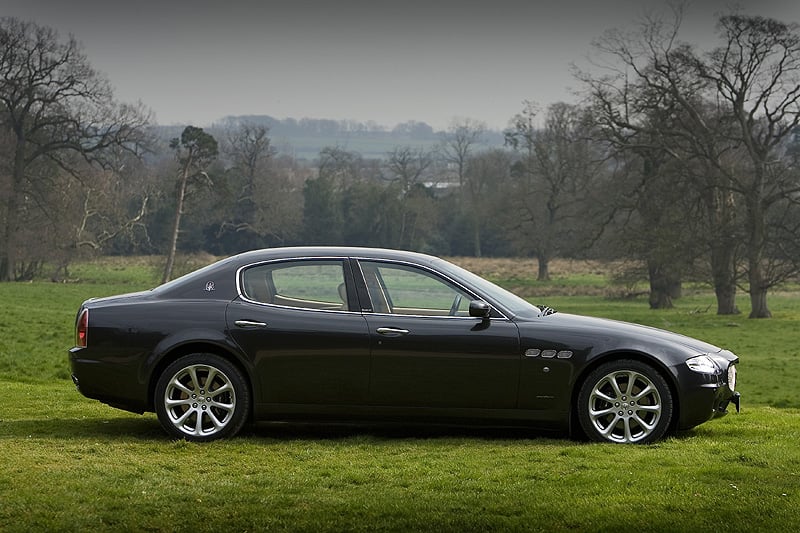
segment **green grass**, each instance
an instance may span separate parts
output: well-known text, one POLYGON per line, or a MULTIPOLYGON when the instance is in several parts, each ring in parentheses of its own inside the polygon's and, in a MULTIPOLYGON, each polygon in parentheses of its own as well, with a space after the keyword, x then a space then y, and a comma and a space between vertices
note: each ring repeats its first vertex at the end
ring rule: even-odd
POLYGON ((716 317, 712 295, 699 292, 680 299, 672 311, 650 311, 645 300, 614 301, 598 296, 549 296, 540 300, 561 311, 609 317, 657 326, 692 335, 732 349, 741 357, 740 378, 744 410, 649 446, 620 446, 584 443, 530 431, 262 424, 247 429, 240 438, 203 445, 169 441, 153 415, 132 415, 81 397, 69 380, 66 352, 73 342, 73 323, 78 305, 86 298, 149 288, 157 283, 158 268, 122 263, 114 265, 102 262, 77 265, 70 274, 82 283, 0 284, 0 388, 3 392, 0 425, 0 531, 122 531, 259 530, 282 531, 621 531, 716 531, 726 527, 744 531, 800 531, 800 402, 799 293, 789 292, 770 296, 773 320, 748 320, 745 315, 716 317))
POLYGON ((0 530, 167 530, 376 531, 581 530, 712 531, 724 522, 744 531, 800 529, 800 448, 800 412, 758 406, 646 447, 585 444, 524 431, 290 426, 271 424, 256 425, 238 439, 201 445, 166 440, 153 415, 141 417, 120 412, 76 396, 66 383, 34 384, 0 382, 13 405, 2 413, 0 472, 0 530))

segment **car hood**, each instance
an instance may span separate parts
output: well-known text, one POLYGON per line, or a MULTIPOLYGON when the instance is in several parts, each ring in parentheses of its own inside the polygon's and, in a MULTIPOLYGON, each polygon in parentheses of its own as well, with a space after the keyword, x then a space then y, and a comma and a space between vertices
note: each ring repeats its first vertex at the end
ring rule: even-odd
POLYGON ((650 346, 654 344, 665 346, 672 345, 679 345, 696 354, 715 353, 722 351, 719 347, 701 340, 653 327, 608 319, 582 316, 559 312, 549 315, 518 322, 522 334, 543 328, 556 332, 562 332, 566 337, 574 336, 593 339, 594 341, 612 346, 623 346, 634 347, 638 345, 650 346))

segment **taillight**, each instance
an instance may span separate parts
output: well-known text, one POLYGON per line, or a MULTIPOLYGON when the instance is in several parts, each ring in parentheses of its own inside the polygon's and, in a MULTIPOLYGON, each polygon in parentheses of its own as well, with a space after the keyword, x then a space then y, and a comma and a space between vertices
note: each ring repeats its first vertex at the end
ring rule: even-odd
POLYGON ((76 328, 76 346, 81 347, 87 347, 88 335, 88 329, 89 309, 83 309, 80 314, 77 321, 76 328))

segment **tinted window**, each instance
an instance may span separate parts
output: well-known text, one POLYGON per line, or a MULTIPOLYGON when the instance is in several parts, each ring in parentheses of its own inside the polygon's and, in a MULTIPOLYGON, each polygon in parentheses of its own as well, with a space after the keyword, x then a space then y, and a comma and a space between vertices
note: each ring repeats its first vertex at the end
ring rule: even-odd
POLYGON ((409 266, 367 261, 360 261, 361 267, 373 305, 373 311, 381 313, 433 316, 468 316, 471 296, 443 279, 422 269, 409 266))
POLYGON ((264 264, 246 269, 242 274, 242 290, 246 298, 257 302, 295 307, 315 309, 344 310, 348 309, 342 261, 300 261, 264 264))
POLYGON ((452 275, 492 301, 496 301, 500 306, 514 315, 529 318, 534 318, 541 315, 541 311, 535 306, 518 296, 488 281, 473 273, 458 266, 438 258, 434 264, 444 272, 452 275))

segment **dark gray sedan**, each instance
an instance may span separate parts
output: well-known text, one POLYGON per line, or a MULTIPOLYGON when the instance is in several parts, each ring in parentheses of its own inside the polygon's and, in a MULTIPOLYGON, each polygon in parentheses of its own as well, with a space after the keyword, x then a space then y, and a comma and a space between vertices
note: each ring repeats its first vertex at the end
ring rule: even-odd
POLYGON ((259 250, 230 257, 147 292, 86 300, 76 313, 76 346, 69 351, 73 380, 83 395, 132 412, 155 411, 165 430, 172 436, 198 442, 236 435, 248 420, 346 420, 531 426, 584 435, 593 440, 622 443, 649 443, 674 430, 690 428, 726 413, 729 404, 740 405, 736 390, 736 355, 693 338, 634 324, 566 314, 535 306, 476 275, 437 257, 402 251, 359 248, 307 247, 259 250))

